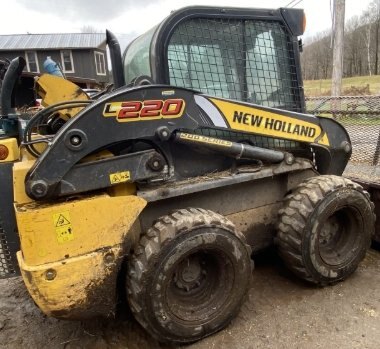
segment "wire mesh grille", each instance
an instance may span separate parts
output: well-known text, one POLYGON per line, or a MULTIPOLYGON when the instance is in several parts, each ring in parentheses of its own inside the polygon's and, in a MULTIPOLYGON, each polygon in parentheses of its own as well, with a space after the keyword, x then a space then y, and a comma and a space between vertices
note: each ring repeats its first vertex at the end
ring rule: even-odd
POLYGON ((310 114, 332 117, 343 124, 350 136, 353 150, 349 165, 347 167, 345 174, 356 178, 374 181, 380 181, 380 95, 373 95, 369 96, 354 96, 332 97, 310 97, 306 98, 306 109, 310 114))
POLYGON ((8 245, 5 232, 4 231, 0 225, 0 279, 7 278, 16 275, 17 273, 14 267, 12 256, 8 248, 8 245))
POLYGON ((296 111, 301 111, 300 92, 292 43, 291 39, 282 23, 274 21, 231 19, 216 19, 198 18, 182 22, 176 29, 170 40, 168 47, 168 62, 170 82, 172 85, 194 89, 213 96, 255 103, 260 105, 296 111))

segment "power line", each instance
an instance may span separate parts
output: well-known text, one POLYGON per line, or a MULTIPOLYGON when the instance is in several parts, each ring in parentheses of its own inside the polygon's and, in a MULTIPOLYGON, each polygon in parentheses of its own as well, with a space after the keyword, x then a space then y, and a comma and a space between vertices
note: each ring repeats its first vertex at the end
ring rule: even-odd
POLYGON ((296 1, 298 0, 293 0, 289 2, 285 7, 289 7, 290 5, 296 1))
POLYGON ((291 7, 293 8, 303 1, 304 0, 300 0, 297 2, 292 6, 291 7))

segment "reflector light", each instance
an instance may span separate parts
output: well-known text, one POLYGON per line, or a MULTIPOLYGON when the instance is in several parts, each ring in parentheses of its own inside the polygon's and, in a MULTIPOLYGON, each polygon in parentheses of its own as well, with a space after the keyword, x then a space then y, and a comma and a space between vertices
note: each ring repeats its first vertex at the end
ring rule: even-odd
POLYGON ((0 160, 4 160, 8 157, 9 153, 9 152, 8 148, 4 145, 1 145, 0 143, 0 160))

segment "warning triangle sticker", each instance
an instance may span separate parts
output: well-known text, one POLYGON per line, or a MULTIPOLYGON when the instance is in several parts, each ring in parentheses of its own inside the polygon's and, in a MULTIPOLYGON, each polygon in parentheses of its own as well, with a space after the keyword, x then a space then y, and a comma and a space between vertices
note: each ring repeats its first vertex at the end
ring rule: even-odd
POLYGON ((117 183, 121 181, 119 180, 121 180, 119 175, 115 174, 112 179, 113 184, 114 183, 117 183))
POLYGON ((61 213, 58 217, 57 221, 56 219, 56 225, 54 226, 58 227, 65 226, 65 225, 69 225, 70 223, 70 221, 62 214, 61 213))

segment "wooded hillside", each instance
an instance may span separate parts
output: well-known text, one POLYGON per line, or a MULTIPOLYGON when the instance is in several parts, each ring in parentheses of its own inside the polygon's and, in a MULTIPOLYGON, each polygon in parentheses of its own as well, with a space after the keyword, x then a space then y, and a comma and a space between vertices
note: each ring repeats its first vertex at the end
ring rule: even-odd
MULTIPOLYGON (((367 75, 376 75, 380 74, 380 59, 379 55, 380 35, 380 0, 374 0, 360 16, 355 16, 347 20, 345 26, 344 67, 344 77, 349 77, 367 75)), ((304 51, 301 56, 303 76, 304 80, 311 80, 331 78, 332 70, 332 47, 331 30, 319 34, 304 43, 304 51)))

